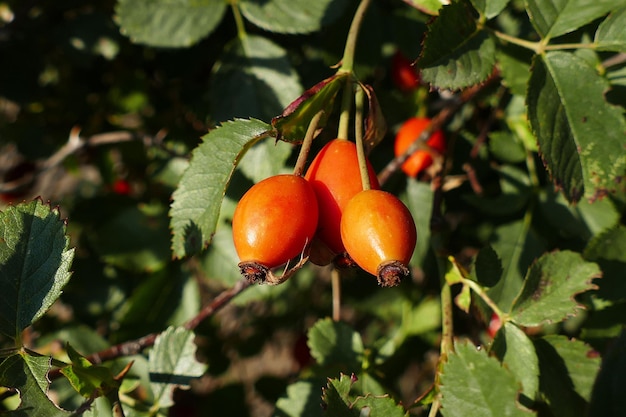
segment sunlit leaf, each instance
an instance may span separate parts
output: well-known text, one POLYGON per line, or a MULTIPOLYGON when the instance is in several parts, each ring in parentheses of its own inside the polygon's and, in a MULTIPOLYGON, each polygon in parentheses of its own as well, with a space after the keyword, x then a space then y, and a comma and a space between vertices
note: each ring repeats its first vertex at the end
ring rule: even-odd
POLYGON ((623 7, 612 12, 599 26, 596 32, 594 42, 598 44, 598 49, 603 50, 621 52, 626 52, 626 32, 623 30, 626 24, 626 7, 623 7))
POLYGON ((490 19, 496 16, 506 7, 510 0, 472 0, 473 6, 483 15, 488 19, 490 19))
POLYGON ((525 398, 520 398, 520 402, 528 406, 532 405, 539 390, 539 365, 537 355, 533 344, 531 340, 520 328, 509 322, 507 322, 498 332, 494 340, 491 351, 495 353, 502 363, 505 366, 515 375, 516 379, 521 382, 523 389, 522 393, 525 398))
POLYGON ((455 417, 478 416, 489 417, 528 416, 532 414, 528 411, 524 411, 517 402, 519 383, 509 371, 499 363, 497 359, 488 356, 484 349, 479 349, 468 343, 460 343, 455 345, 455 352, 449 355, 448 360, 444 365, 440 377, 440 385, 442 413, 445 417, 455 417))
POLYGON ((625 0, 598 0, 594 1, 580 0, 526 0, 525 5, 531 22, 539 34, 544 38, 550 38, 562 35, 571 32, 588 23, 604 15, 617 8, 626 4, 625 0))
POLYGON ((71 278, 69 270, 75 250, 69 248, 69 239, 66 235, 66 223, 59 218, 59 210, 46 205, 38 199, 31 202, 8 207, 4 212, 0 212, 0 289, 0 333, 12 338, 43 315, 62 293, 62 289, 71 278))
POLYGON ((584 260, 580 254, 569 251, 561 251, 548 253, 539 258, 529 269, 525 279, 523 288, 513 304, 511 312, 514 321, 525 326, 534 326, 546 323, 552 323, 561 321, 569 316, 574 316, 582 306, 576 302, 573 296, 597 287, 591 282, 602 275, 598 265, 584 260))
POLYGON ((213 70, 209 95, 211 106, 211 115, 213 119, 219 122, 239 117, 254 118, 268 121, 278 114, 293 100, 303 92, 298 76, 287 57, 287 52, 280 46, 268 39, 257 35, 249 35, 242 39, 236 38, 227 44, 213 70))
POLYGON ((345 0, 318 0, 314 1, 304 0, 244 0, 239 3, 242 13, 247 20, 264 29, 272 32, 296 34, 315 32, 335 21, 342 14, 349 2, 345 0))
POLYGON ((621 110, 606 102, 604 94, 608 87, 607 82, 581 58, 569 52, 554 51, 535 59, 527 97, 529 119, 539 143, 541 154, 555 183, 563 188, 564 193, 570 202, 579 200, 583 195, 593 201, 608 194, 622 191, 626 173, 626 155, 623 144, 626 121, 621 110))
POLYGON ((199 252, 210 240, 215 231, 224 194, 236 165, 248 148, 265 136, 271 127, 267 124, 257 120, 248 120, 238 119, 224 124, 203 137, 203 142, 194 150, 189 167, 184 173, 179 185, 173 196, 173 201, 170 212, 171 220, 170 226, 173 232, 172 245, 174 256, 179 257, 199 252))
POLYGON ((450 2, 446 0, 403 0, 404 2, 417 9, 424 13, 432 15, 437 15, 442 6, 450 2))
POLYGON ((43 356, 34 356, 23 352, 19 352, 4 359, 0 364, 0 386, 14 388, 19 392, 21 403, 16 410, 1 414, 13 417, 30 417, 35 416, 64 417, 71 416, 70 412, 61 409, 55 404, 51 400, 47 395, 49 385, 48 372, 50 369, 51 358, 43 356))
POLYGON ((192 331, 179 327, 170 327, 157 337, 154 346, 149 355, 149 366, 151 386, 155 399, 155 403, 161 408, 168 408, 174 404, 172 396, 174 388, 188 388, 191 380, 202 375, 208 366, 195 360, 196 346, 194 342, 195 335, 192 331))
POLYGON ((106 367, 92 364, 83 356, 78 353, 72 346, 68 344, 67 349, 68 355, 72 363, 61 370, 75 390, 85 398, 96 397, 105 395, 112 389, 117 389, 120 383, 114 380, 114 376, 111 370, 106 367))
POLYGON ((456 2, 442 8, 439 16, 429 27, 420 57, 417 62, 421 69, 422 79, 440 88, 458 89, 482 82, 491 74, 495 59, 496 48, 494 40, 490 34, 478 28, 472 11, 462 2, 456 2), (449 30, 452 26, 456 30, 449 30))
POLYGON ((308 344, 312 355, 320 365, 339 364, 345 366, 347 370, 356 372, 360 369, 361 357, 363 354, 363 345, 360 335, 344 322, 336 322, 328 318, 319 320, 308 332, 308 344))
POLYGON ((159 47, 184 47, 192 45, 210 34, 217 26, 221 20, 226 10, 227 3, 222 0, 179 0, 174 2, 170 0, 118 0, 116 7, 117 19, 123 33, 130 37, 133 42, 159 47))

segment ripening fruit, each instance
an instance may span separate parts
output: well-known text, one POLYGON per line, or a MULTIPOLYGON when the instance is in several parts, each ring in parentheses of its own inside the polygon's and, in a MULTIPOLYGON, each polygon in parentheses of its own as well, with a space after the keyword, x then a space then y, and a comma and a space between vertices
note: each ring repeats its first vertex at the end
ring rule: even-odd
MULTIPOLYGON (((431 122, 430 118, 420 117, 414 117, 406 120, 396 134, 394 151, 396 156, 403 154, 415 140, 419 137, 422 132, 431 122)), ((422 171, 430 166, 433 162, 432 154, 425 150, 418 150, 409 157, 402 165, 402 169, 408 176, 415 177, 422 171)), ((446 140, 442 130, 436 130, 425 143, 430 147, 440 153, 446 152, 446 140)))
POLYGON ((233 239, 237 253, 241 261, 239 265, 243 274, 252 281, 263 280, 268 269, 279 266, 300 255, 313 238, 317 227, 318 215, 318 207, 314 191, 308 181, 301 177, 293 175, 276 175, 261 181, 247 191, 236 206, 232 222, 233 239))
POLYGON ((420 85, 420 77, 415 66, 413 64, 402 52, 396 51, 392 58, 391 65, 391 75, 393 83, 399 90, 407 92, 414 90, 420 85))
POLYGON ((415 224, 411 214, 407 208, 398 198, 391 194, 380 190, 366 190, 356 195, 345 208, 341 221, 341 235, 348 254, 362 269, 376 276, 380 285, 385 286, 397 285, 401 278, 409 275, 408 264, 415 248, 417 236, 415 224))
MULTIPOLYGON (((346 139, 334 139, 326 144, 318 153, 307 170, 305 177, 313 187, 317 198, 319 209, 319 219, 316 237, 335 255, 346 252, 341 238, 340 225, 343 210, 350 200, 357 194, 363 190, 358 162, 356 144, 346 139)), ((376 175, 368 161, 368 171, 371 188, 376 189, 380 188, 376 175)))

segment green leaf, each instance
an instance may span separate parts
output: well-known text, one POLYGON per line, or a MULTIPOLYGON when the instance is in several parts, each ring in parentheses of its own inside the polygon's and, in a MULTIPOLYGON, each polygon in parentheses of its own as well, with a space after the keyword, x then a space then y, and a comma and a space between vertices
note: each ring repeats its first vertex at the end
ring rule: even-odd
POLYGON ((329 114, 332 110, 334 101, 338 91, 343 87, 346 77, 350 75, 345 72, 341 72, 321 81, 307 90, 287 106, 281 114, 273 118, 271 122, 276 132, 276 139, 294 142, 301 142, 305 135, 309 125, 314 116, 321 110, 326 111, 318 124, 319 129, 324 127, 329 114))
POLYGON ((133 42, 158 47, 187 47, 197 42, 211 33, 221 21, 226 9, 227 3, 222 0, 118 0, 116 7, 117 20, 121 28, 122 33, 130 37, 133 42))
POLYGON ((266 38, 255 35, 248 35, 243 39, 237 38, 226 45, 219 60, 214 67, 210 91, 211 115, 214 120, 221 121, 239 117, 255 118, 263 120, 270 120, 284 109, 293 100, 301 94, 302 90, 298 76, 287 57, 287 53, 283 48, 266 38))
POLYGON ((6 358, 0 364, 0 386, 14 388, 19 392, 21 401, 19 407, 15 410, 1 414, 13 417, 30 417, 35 416, 58 417, 71 416, 70 412, 61 409, 53 403, 47 395, 50 380, 49 382, 47 375, 50 368, 51 358, 43 356, 33 356, 23 351, 6 358))
POLYGON ((496 285, 501 278, 503 273, 502 263, 495 250, 490 245, 480 249, 480 250, 472 262, 472 266, 470 272, 472 278, 483 286, 490 287, 496 285))
POLYGON ((356 382, 356 378, 353 373, 352 376, 341 374, 339 379, 331 379, 329 378, 327 386, 323 391, 322 399, 326 415, 330 417, 359 416, 360 414, 359 410, 352 407, 349 393, 352 386, 356 382))
POLYGON ((590 241, 585 249, 584 254, 585 258, 591 261, 597 262, 601 267, 603 276, 599 283, 599 289, 595 295, 600 298, 607 300, 622 300, 626 298, 626 280, 624 280, 624 268, 626 264, 626 227, 622 225, 617 225, 603 232, 590 241))
POLYGON ((95 398, 107 394, 110 390, 119 388, 119 382, 114 380, 114 376, 109 368, 102 366, 93 365, 83 356, 76 351, 71 345, 67 344, 67 352, 71 362, 69 366, 62 368, 61 372, 65 375, 74 389, 81 395, 86 398, 95 398))
POLYGON ((316 322, 314 326, 309 329, 308 336, 308 345, 312 355, 320 365, 334 365, 339 364, 345 366, 347 370, 353 371, 360 370, 362 354, 364 349, 360 335, 344 322, 336 322, 327 317, 316 322))
POLYGON ((535 399, 539 389, 539 365, 537 355, 533 343, 529 338, 520 328, 509 322, 506 322, 497 333, 490 351, 495 353, 505 367, 510 370, 521 383, 523 396, 519 401, 524 405, 530 407, 535 399))
POLYGON ((604 94, 608 87, 607 81, 597 74, 595 70, 582 59, 571 53, 555 51, 539 57, 535 60, 529 86, 527 100, 529 117, 532 128, 538 140, 542 156, 552 177, 558 186, 562 187, 567 199, 571 202, 579 200, 583 195, 592 201, 620 190, 619 182, 624 182, 626 171, 626 154, 623 150, 623 136, 626 131, 626 122, 621 110, 606 102, 604 94))
POLYGON ((188 388, 191 380, 201 376, 205 371, 207 366, 195 360, 196 348, 194 341, 195 333, 182 327, 170 327, 156 338, 154 346, 149 355, 149 361, 150 383, 156 404, 161 408, 171 407, 174 403, 172 397, 174 388, 188 388))
POLYGON ((449 355, 448 360, 443 366, 440 378, 440 385, 442 413, 445 417, 458 417, 475 416, 490 417, 529 416, 530 412, 522 410, 517 402, 518 392, 520 387, 513 375, 494 358, 488 356, 484 349, 477 348, 469 343, 456 343, 455 352, 449 355))
POLYGON ((151 272, 163 268, 167 263, 170 257, 168 219, 165 207, 160 204, 156 203, 151 205, 142 204, 124 209, 99 225, 93 235, 93 243, 98 253, 106 262, 121 268, 136 272, 151 272))
POLYGON ((323 412, 320 397, 322 393, 323 381, 307 380, 300 380, 288 386, 286 390, 286 396, 279 398, 276 404, 276 410, 274 416, 279 417, 323 417, 323 412))
POLYGON ((421 266, 430 248, 430 242, 431 230, 430 226, 432 209, 434 198, 434 192, 429 184, 422 181, 418 181, 410 177, 407 181, 406 193, 407 191, 407 205, 413 216, 415 223, 418 237, 416 246, 411 261, 411 265, 421 266))
POLYGON ((8 207, 4 212, 0 212, 0 289, 0 333, 12 338, 18 337, 19 333, 43 315, 60 296, 71 275, 69 270, 74 254, 74 249, 68 249, 69 239, 66 235, 66 223, 59 218, 59 210, 44 204, 38 199, 31 202, 8 207))
POLYGON ((595 35, 594 42, 598 45, 596 49, 606 51, 626 52, 626 34, 623 29, 626 24, 626 7, 614 10, 599 26, 595 35))
POLYGON ((609 13, 610 11, 626 4, 625 0, 598 0, 594 1, 582 0, 526 0, 525 3, 527 12, 533 25, 542 38, 553 38, 571 32, 592 21, 609 13))
POLYGON ((238 120, 227 122, 205 135, 201 144, 194 150, 189 167, 185 172, 177 189, 174 193, 170 213, 171 219, 170 226, 172 230, 172 249, 175 257, 179 258, 196 253, 209 242, 216 227, 223 198, 237 163, 249 148, 261 138, 266 137, 271 127, 266 123, 256 120, 238 120))
POLYGON ((511 310, 512 318, 516 323, 526 326, 536 326, 541 324, 559 322, 570 316, 575 316, 578 310, 584 308, 574 300, 574 296, 597 287, 591 281, 602 276, 598 265, 584 260, 580 254, 569 251, 546 253, 530 267, 526 276, 523 288, 514 302, 511 310))
POLYGON ((439 11, 443 6, 445 4, 447 4, 445 0, 404 0, 404 2, 408 4, 426 14, 433 15, 437 15, 439 11))
POLYGON ((359 396, 352 404, 352 408, 360 411, 360 415, 367 413, 366 415, 373 416, 398 417, 406 417, 408 414, 401 405, 397 404, 396 401, 388 396, 379 396, 367 395, 365 396, 359 396))
POLYGON ((421 54, 417 63, 421 69, 422 79, 440 88, 458 89, 482 82, 491 74, 495 61, 496 48, 494 39, 490 34, 478 28, 471 10, 462 2, 456 2, 441 8, 439 16, 429 27, 421 54), (450 30, 453 26, 454 30, 450 30))
POLYGON ((509 0, 471 0, 474 7, 477 10, 488 19, 491 19, 497 16, 508 4, 509 0))
POLYGON ((245 18, 254 24, 264 29, 272 32, 292 34, 301 34, 315 32, 330 24, 339 18, 349 3, 347 0, 318 0, 314 1, 304 0, 241 0, 240 5, 241 11, 245 18))
POLYGON ((604 357, 601 368, 598 374, 593 389, 588 410, 588 417, 594 417, 617 416, 622 410, 626 409, 626 396, 623 395, 623 388, 626 383, 626 331, 622 330, 618 338, 614 340, 604 357))
POLYGON ((575 417, 580 416, 581 410, 587 409, 587 404, 590 399, 593 385, 600 366, 600 359, 598 354, 590 347, 581 341, 571 340, 564 336, 556 335, 551 335, 535 341, 535 346, 539 360, 540 370, 540 389, 546 401, 549 405, 554 415, 565 417, 575 417))
POLYGON ((491 245, 496 252, 502 263, 503 272, 500 280, 488 290, 488 294, 498 305, 503 311, 508 311, 523 284, 524 275, 534 259, 544 252, 544 242, 530 230, 526 220, 520 220, 498 226, 490 240, 491 245))
POLYGON ((274 175, 285 173, 285 163, 294 149, 293 145, 281 141, 277 141, 271 137, 258 143, 251 148, 247 152, 240 162, 239 167, 246 177, 255 183, 274 175))

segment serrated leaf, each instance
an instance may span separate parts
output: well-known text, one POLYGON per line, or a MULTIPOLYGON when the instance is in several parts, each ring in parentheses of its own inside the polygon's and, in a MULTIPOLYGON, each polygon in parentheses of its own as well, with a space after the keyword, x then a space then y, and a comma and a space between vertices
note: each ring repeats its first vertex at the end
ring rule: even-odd
POLYGON ((578 294, 596 288, 592 280, 601 276, 601 271, 597 264, 585 261, 580 254, 569 251, 546 253, 534 263, 529 269, 520 293, 514 302, 511 311, 512 318, 516 323, 526 326, 536 326, 542 324, 559 322, 570 316, 574 316, 583 306, 578 304, 574 298, 578 294))
POLYGON ((571 32, 623 5, 626 4, 625 0, 597 0, 591 2, 587 0, 526 0, 525 3, 527 12, 533 25, 542 38, 551 38, 571 32))
POLYGON ((239 117, 255 118, 263 120, 270 120, 283 109, 303 91, 298 76, 288 59, 285 49, 268 39, 257 35, 247 35, 244 39, 236 38, 227 44, 213 70, 209 95, 211 106, 211 115, 214 120, 221 121, 239 117))
POLYGON ((346 79, 350 74, 346 72, 341 72, 321 81, 312 87, 308 89, 288 105, 280 115, 274 117, 271 122, 276 132, 276 138, 280 140, 295 142, 301 142, 305 135, 309 125, 314 116, 321 110, 326 111, 318 124, 319 129, 324 127, 329 114, 333 108, 333 103, 338 91, 342 88, 346 79))
POLYGON ((189 167, 184 174, 177 189, 174 193, 170 213, 171 219, 170 226, 172 230, 172 249, 175 257, 179 258, 199 252, 209 242, 216 227, 223 198, 237 163, 251 146, 266 135, 271 128, 268 124, 255 119, 247 120, 239 119, 234 121, 227 122, 205 135, 201 144, 194 150, 189 167))
POLYGON ((442 8, 439 16, 429 27, 420 57, 417 62, 421 70, 422 79, 440 88, 458 89, 482 82, 491 74, 495 61, 496 48, 494 39, 490 34, 478 28, 471 10, 462 2, 455 2, 442 8), (449 30, 452 26, 456 30, 449 30))
POLYGON ((522 393, 524 397, 520 397, 520 402, 525 405, 530 407, 535 399, 539 389, 539 365, 537 355, 533 343, 529 338, 520 328, 509 322, 505 322, 496 335, 491 350, 522 384, 522 393))
POLYGON ((447 0, 402 0, 406 3, 420 11, 426 14, 434 15, 438 14, 440 8, 445 4, 447 4, 447 0))
POLYGON ((91 364, 86 358, 78 353, 71 345, 67 344, 67 352, 71 361, 70 365, 61 369, 62 374, 64 374, 74 389, 85 398, 95 398, 106 394, 112 389, 117 389, 120 383, 114 380, 114 376, 110 369, 106 367, 91 364))
POLYGON ((533 54, 530 50, 513 45, 508 44, 499 46, 496 53, 498 65, 503 80, 503 84, 509 88, 512 93, 522 96, 526 94, 527 85, 530 74, 530 65, 533 54))
POLYGON ((365 415, 375 417, 375 416, 396 417, 404 417, 408 414, 401 405, 397 404, 395 400, 386 395, 382 396, 366 395, 357 398, 351 407, 359 410, 360 416, 365 415))
POLYGON ((623 30, 626 24, 626 7, 615 10, 600 24, 595 34, 594 43, 597 43, 597 50, 622 52, 626 52, 626 32, 623 30))
POLYGON ((324 404, 325 414, 329 417, 358 416, 360 415, 359 410, 351 407, 351 400, 349 397, 349 393, 352 385, 356 380, 354 375, 350 376, 342 374, 339 379, 329 379, 327 386, 323 391, 322 400, 324 404))
POLYGON ((267 1, 257 0, 244 0, 239 3, 241 11, 245 18, 254 24, 266 30, 273 32, 291 34, 301 34, 315 32, 330 24, 340 17, 348 4, 348 0, 318 0, 314 1, 304 0, 271 0, 267 1))
POLYGON ((174 403, 172 397, 174 388, 189 388, 190 381, 194 378, 200 377, 208 367, 195 359, 196 351, 196 346, 194 342, 195 333, 182 327, 170 327, 156 338, 154 346, 149 355, 150 385, 157 405, 161 408, 171 407, 174 403))
POLYGON ((570 340, 566 336, 551 335, 535 341, 535 346, 539 360, 540 370, 540 390, 555 415, 566 417, 576 417, 580 415, 580 411, 586 409, 595 379, 600 367, 600 357, 591 347, 580 341, 570 340))
POLYGON ((227 3, 222 0, 118 0, 116 7, 117 20, 121 28, 122 33, 130 37, 133 42, 158 47, 184 47, 192 45, 210 34, 220 22, 226 10, 227 3))
POLYGON ((471 0, 472 3, 476 10, 477 10, 488 19, 491 19, 499 14, 508 4, 509 0, 471 0))
POLYGON ((336 321, 326 318, 318 321, 308 330, 308 345, 312 355, 320 365, 334 365, 339 364, 345 366, 347 370, 356 371, 360 369, 361 359, 363 352, 363 344, 360 335, 345 323, 336 321))
POLYGON ((21 401, 18 409, 1 414, 12 417, 30 417, 35 416, 64 417, 71 416, 70 412, 61 409, 51 401, 47 394, 49 382, 47 375, 50 368, 51 358, 43 356, 34 356, 22 351, 6 358, 0 364, 0 386, 14 388, 18 391, 21 401))
POLYGON ((12 338, 17 337, 19 333, 43 315, 60 296, 71 275, 69 271, 74 253, 74 249, 69 249, 69 239, 66 235, 66 223, 59 218, 59 209, 54 209, 38 200, 8 207, 4 212, 0 212, 0 289, 0 333, 12 338))
POLYGON ((531 412, 522 410, 521 406, 517 403, 519 384, 511 373, 499 363, 497 359, 488 356, 484 349, 479 349, 468 343, 456 343, 454 352, 448 356, 448 360, 443 366, 440 377, 441 411, 445 417, 460 417, 473 416, 492 417, 529 416, 531 412))
POLYGON ((620 109, 606 102, 604 94, 608 87, 607 82, 586 61, 572 53, 555 51, 535 59, 527 96, 528 111, 531 126, 538 140, 541 154, 555 183, 562 188, 567 199, 571 202, 578 201, 583 195, 591 201, 622 190, 619 185, 626 177, 626 154, 623 147, 626 122, 620 109), (584 84, 578 81, 584 79, 584 84))

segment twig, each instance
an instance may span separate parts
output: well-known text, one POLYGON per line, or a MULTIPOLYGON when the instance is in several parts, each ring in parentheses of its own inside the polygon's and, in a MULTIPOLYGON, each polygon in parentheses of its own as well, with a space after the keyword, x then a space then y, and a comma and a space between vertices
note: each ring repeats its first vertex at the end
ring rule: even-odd
POLYGON ((431 119, 431 123, 423 130, 419 136, 407 149, 404 153, 391 160, 378 174, 378 180, 381 186, 389 179, 394 172, 396 172, 405 160, 416 151, 422 147, 422 142, 425 142, 436 130, 441 129, 447 120, 458 111, 460 107, 471 100, 486 87, 499 78, 493 75, 487 80, 481 84, 473 86, 465 90, 459 95, 453 99, 449 105, 445 107, 436 115, 431 119))

